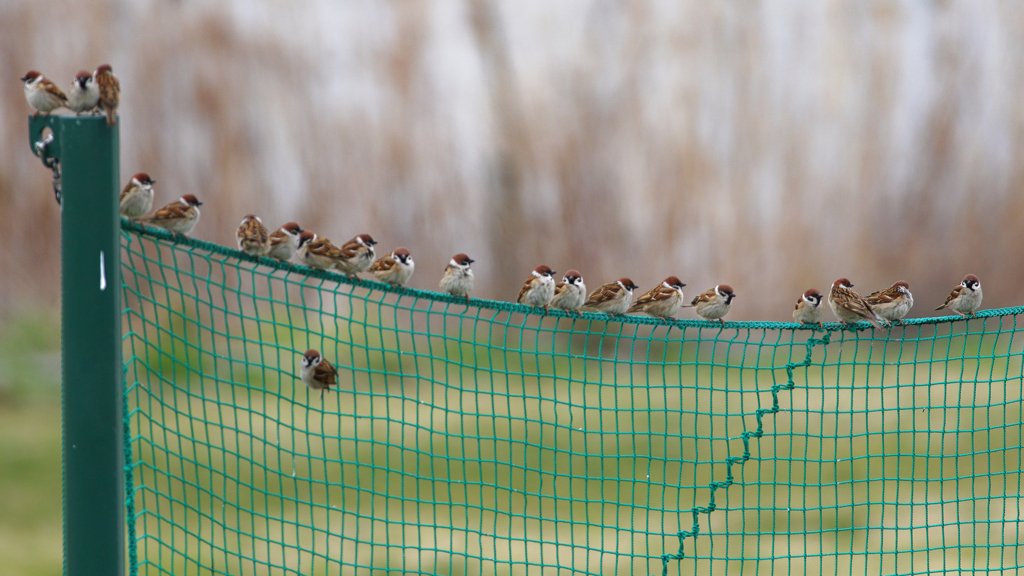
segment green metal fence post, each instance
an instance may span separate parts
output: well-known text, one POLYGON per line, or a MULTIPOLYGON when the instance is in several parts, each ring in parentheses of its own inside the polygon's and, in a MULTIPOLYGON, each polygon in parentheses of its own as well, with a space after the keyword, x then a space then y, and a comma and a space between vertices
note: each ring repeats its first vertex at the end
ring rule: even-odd
POLYGON ((59 160, 62 173, 62 407, 63 411, 64 566, 66 576, 120 575, 124 573, 124 481, 120 296, 121 285, 118 200, 119 160, 118 127, 108 127, 103 116, 49 116, 29 119, 30 140, 37 155, 44 128, 53 130, 53 139, 42 154, 59 160))

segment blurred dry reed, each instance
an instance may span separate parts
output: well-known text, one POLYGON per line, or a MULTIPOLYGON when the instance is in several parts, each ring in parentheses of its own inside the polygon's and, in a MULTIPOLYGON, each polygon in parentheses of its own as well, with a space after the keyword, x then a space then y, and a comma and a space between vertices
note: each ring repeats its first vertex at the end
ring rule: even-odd
POLYGON ((6 217, 0 233, 0 316, 18 306, 54 304, 58 291, 58 216, 46 172, 28 150, 20 75, 37 67, 65 88, 77 70, 110 61, 122 81, 122 175, 144 170, 156 177, 159 204, 191 191, 206 202, 196 236, 228 244, 242 215, 253 210, 272 226, 293 219, 337 241, 370 231, 385 250, 408 245, 419 264, 412 286, 431 288, 450 254, 463 251, 477 259, 478 295, 511 300, 529 269, 542 261, 560 271, 578 267, 590 286, 627 274, 645 289, 671 273, 688 282, 691 294, 720 282, 737 287, 735 318, 787 319, 799 291, 848 275, 865 293, 904 278, 912 284, 921 316, 969 271, 983 278, 987 307, 1020 304, 1024 167, 1018 162, 1024 143, 1024 4, 979 0, 922 3, 850 0, 752 2, 469 0, 449 2, 198 2, 192 1, 90 2, 8 0, 0 6, 0 76, 8 81, 0 96, 0 208, 6 217))

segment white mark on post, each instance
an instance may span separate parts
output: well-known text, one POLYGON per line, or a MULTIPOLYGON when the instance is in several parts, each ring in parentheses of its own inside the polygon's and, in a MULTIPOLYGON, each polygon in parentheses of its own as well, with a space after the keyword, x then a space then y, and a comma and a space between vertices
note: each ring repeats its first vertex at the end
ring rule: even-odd
POLYGON ((104 253, 102 250, 100 253, 100 290, 105 292, 106 285, 105 272, 104 253))

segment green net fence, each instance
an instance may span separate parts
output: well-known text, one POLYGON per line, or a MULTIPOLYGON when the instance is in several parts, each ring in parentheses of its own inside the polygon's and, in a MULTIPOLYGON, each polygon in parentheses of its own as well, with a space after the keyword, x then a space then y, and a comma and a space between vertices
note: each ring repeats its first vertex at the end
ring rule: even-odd
POLYGON ((924 318, 892 331, 807 329, 789 323, 680 321, 670 327, 644 316, 606 322, 597 316, 542 315, 522 306, 409 290, 250 257, 214 244, 176 238, 123 222, 123 259, 129 557, 131 574, 533 574, 933 574, 1013 572, 1021 567, 1021 397, 1024 339, 1016 322, 1024 307, 983 312, 978 319, 924 318), (300 355, 315 347, 339 368, 340 386, 322 399, 297 379, 300 355))

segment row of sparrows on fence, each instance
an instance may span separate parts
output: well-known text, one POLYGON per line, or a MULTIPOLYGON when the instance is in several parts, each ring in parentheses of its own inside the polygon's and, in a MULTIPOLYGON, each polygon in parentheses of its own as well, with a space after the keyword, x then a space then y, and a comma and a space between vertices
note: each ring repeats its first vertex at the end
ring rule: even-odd
MULTIPOLYGON (((880 320, 889 323, 900 322, 913 306, 913 297, 906 282, 898 281, 892 286, 863 298, 851 289, 852 285, 848 279, 840 278, 834 282, 828 298, 830 306, 838 319, 845 323, 855 323, 866 319, 881 329, 880 320)), ((596 296, 604 303, 614 299, 604 297, 604 293, 618 293, 619 311, 642 312, 668 319, 678 311, 683 302, 682 283, 675 276, 671 276, 641 297, 630 308, 629 304, 634 287, 628 277, 602 286, 585 301, 584 306, 592 304, 596 296)), ((546 266, 538 266, 520 291, 519 302, 526 303, 555 302, 551 295, 575 285, 579 290, 575 302, 583 302, 584 286, 578 272, 572 269, 561 282, 555 286, 550 269, 546 266), (533 302, 524 301, 524 293, 538 298, 533 302), (543 297, 536 297, 541 292, 545 293, 543 297)), ((337 383, 337 370, 317 349, 308 349, 300 360, 300 378, 307 387, 322 394, 337 383)), ((948 308, 963 316, 972 315, 980 308, 982 297, 980 282, 976 276, 968 274, 936 310, 948 308)), ((734 295, 728 286, 719 285, 693 300, 692 304, 704 318, 720 320, 727 313, 734 295), (708 309, 714 310, 709 317, 708 309)), ((793 315, 794 319, 803 324, 822 324, 822 294, 814 289, 809 289, 798 299, 793 315)), ((614 313, 608 308, 593 307, 593 309, 614 313)))
MULTIPOLYGON (((576 289, 572 310, 594 304, 599 299, 603 305, 614 300, 620 312, 643 312, 668 319, 678 311, 683 302, 682 283, 675 276, 671 276, 639 298, 635 304, 629 306, 634 286, 628 278, 601 286, 584 303, 583 298, 585 291, 581 275, 575 270, 570 270, 559 284, 554 284, 553 273, 547 266, 537 266, 520 291, 519 302, 536 305, 546 301, 556 305, 558 296, 571 289, 576 289), (524 300, 525 294, 537 299, 533 301, 524 300), (605 294, 619 294, 611 298, 605 294)), ((881 329, 880 320, 889 323, 900 322, 913 306, 913 297, 906 282, 898 281, 889 288, 875 292, 864 299, 852 290, 853 284, 844 277, 834 282, 828 298, 830 306, 838 319, 846 324, 867 320, 881 329)), ((324 392, 337 384, 337 370, 317 349, 308 349, 300 360, 300 378, 307 387, 319 392, 322 400, 324 392)), ((948 308, 962 316, 973 315, 980 307, 982 300, 981 284, 976 276, 969 273, 936 310, 948 308)), ((720 285, 694 299, 691 304, 702 317, 721 320, 730 307, 734 295, 728 286, 720 285)), ((809 289, 802 294, 795 307, 793 318, 800 323, 821 325, 823 296, 816 289, 809 289)), ((610 308, 593 306, 592 309, 614 313, 610 308)), ((412 261, 409 257, 409 276, 412 270, 412 261)), ((240 227, 238 240, 241 246, 242 236, 240 227)))
POLYGON ((46 115, 62 107, 70 110, 79 115, 100 110, 106 114, 108 126, 116 124, 116 112, 120 99, 120 85, 109 64, 102 64, 91 74, 87 71, 80 71, 73 80, 68 96, 52 81, 36 70, 29 70, 21 80, 24 84, 24 91, 27 102, 35 110, 34 117, 41 113, 46 115))
MULTIPOLYGON (((377 260, 374 246, 378 243, 368 234, 360 234, 340 246, 290 221, 271 233, 259 217, 249 214, 244 217, 236 232, 237 247, 248 255, 273 257, 284 262, 295 257, 301 264, 320 269, 338 269, 352 278, 368 270, 379 280, 395 286, 403 286, 412 276, 415 266, 410 251, 402 246, 377 260)), ((670 321, 684 305, 683 282, 673 275, 634 300, 632 295, 637 286, 627 277, 602 285, 588 295, 582 276, 577 270, 568 270, 560 283, 555 280, 555 271, 543 264, 533 269, 519 291, 516 302, 546 309, 552 307, 576 313, 581 309, 613 314, 644 313, 670 321)), ((890 325, 901 321, 915 304, 908 284, 901 280, 864 298, 852 290, 853 284, 845 277, 834 282, 828 296, 830 307, 841 322, 852 324, 865 319, 880 328, 883 322, 890 325)), ((142 220, 180 234, 189 234, 198 220, 200 202, 190 193, 142 220)), ((120 213, 129 218, 141 218, 152 208, 154 180, 145 172, 133 176, 120 195, 120 213)), ((720 284, 699 295, 688 303, 702 319, 723 321, 736 295, 731 286, 720 284)), ((467 298, 474 285, 471 257, 461 253, 451 257, 438 286, 446 293, 467 298)), ((982 290, 976 275, 967 275, 936 310, 948 308, 963 316, 975 313, 981 306, 982 290)), ((810 288, 799 297, 792 316, 799 323, 821 325, 823 318, 822 293, 810 288)))

